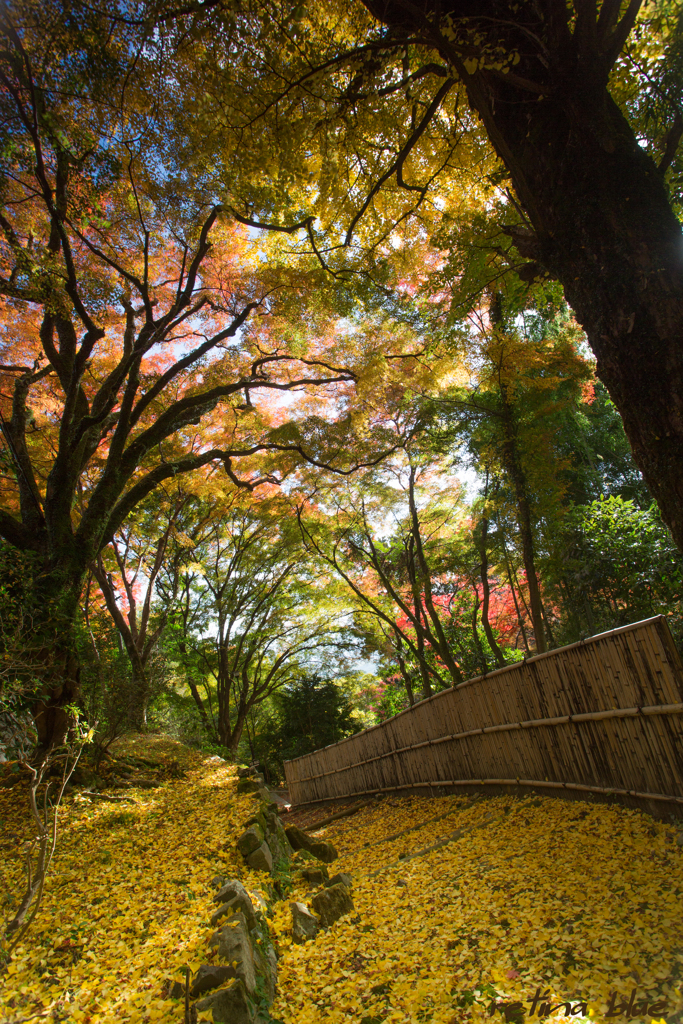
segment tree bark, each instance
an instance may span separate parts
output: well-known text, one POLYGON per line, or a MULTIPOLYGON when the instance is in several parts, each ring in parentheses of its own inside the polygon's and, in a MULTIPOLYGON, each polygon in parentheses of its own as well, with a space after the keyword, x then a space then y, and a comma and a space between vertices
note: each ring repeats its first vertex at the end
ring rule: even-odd
POLYGON ((400 634, 394 629, 394 649, 399 664, 399 668, 405 685, 410 708, 414 705, 415 699, 410 674, 403 655, 403 645, 400 634))
POLYGON ((186 679, 189 688, 196 705, 206 732, 207 736, 217 739, 216 733, 209 719, 202 699, 194 680, 188 675, 186 679))
MULTIPOLYGON (((131 725, 138 730, 145 729, 149 700, 149 682, 147 676, 146 664, 151 650, 147 651, 138 641, 137 629, 132 627, 118 606, 112 577, 106 572, 100 556, 91 568, 103 595, 108 609, 130 661, 132 677, 131 681, 130 702, 126 713, 131 725)), ((130 609, 129 618, 135 623, 135 607, 130 609)))
MULTIPOLYGON (((507 576, 515 607, 518 625, 521 633, 525 649, 527 654, 531 653, 524 624, 522 613, 517 596, 517 592, 513 578, 508 552, 503 538, 503 549, 505 560, 507 576)), ((520 598, 522 596, 520 589, 520 598)))
POLYGON ((506 165, 530 227, 515 225, 508 229, 520 253, 559 280, 597 358, 597 371, 620 413, 636 461, 679 548, 683 551, 683 236, 657 165, 639 144, 635 133, 608 91, 608 77, 635 20, 639 4, 631 4, 619 22, 620 3, 566 5, 562 0, 493 0, 484 6, 469 0, 363 0, 378 19, 438 50, 466 84, 471 105, 477 111, 496 151, 506 165), (475 33, 490 52, 496 47, 516 60, 504 73, 483 63, 470 75, 463 64, 475 33))
POLYGON ((219 738, 221 745, 229 749, 232 754, 236 754, 246 721, 249 708, 241 703, 237 707, 234 723, 231 725, 229 714, 229 705, 226 704, 225 713, 219 720, 218 724, 219 738))
POLYGON ((517 516, 528 588, 530 609, 536 649, 538 654, 546 651, 546 647, 540 590, 535 565, 532 520, 524 474, 519 457, 513 412, 509 403, 505 384, 501 382, 501 401, 505 466, 515 493, 517 516))
POLYGON ((480 555, 480 575, 482 583, 483 598, 481 606, 481 615, 482 623, 486 637, 497 664, 501 667, 505 665, 505 659, 502 651, 496 640, 489 620, 490 586, 488 572, 489 568, 487 546, 489 520, 483 515, 479 525, 478 536, 476 540, 480 555))
POLYGON ((471 626, 473 638, 473 644, 482 666, 482 670, 484 675, 488 673, 488 665, 482 643, 478 631, 478 613, 480 606, 479 595, 475 586, 474 593, 475 600, 473 608, 471 626))
POLYGON ((417 558, 417 564, 424 597, 424 603, 433 626, 437 641, 437 650, 448 670, 455 685, 463 680, 463 676, 452 654, 439 616, 433 602, 431 580, 431 573, 427 563, 422 542, 421 531, 415 496, 415 468, 411 466, 409 478, 409 502, 412 530, 417 558))
POLYGON ((86 574, 86 565, 62 563, 53 568, 47 567, 36 582, 36 602, 33 614, 33 630, 38 654, 36 660, 36 676, 40 683, 32 707, 38 742, 34 757, 37 764, 41 764, 54 748, 64 744, 73 717, 69 708, 78 701, 80 694, 80 667, 74 641, 74 628, 80 595, 86 574))

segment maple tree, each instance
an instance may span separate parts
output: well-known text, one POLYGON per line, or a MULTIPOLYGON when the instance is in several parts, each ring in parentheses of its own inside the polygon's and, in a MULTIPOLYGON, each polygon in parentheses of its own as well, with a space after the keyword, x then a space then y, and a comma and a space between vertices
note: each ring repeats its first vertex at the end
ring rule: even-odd
POLYGON ((482 545, 488 546, 479 523, 473 528, 461 496, 456 497, 454 483, 443 462, 430 451, 429 440, 415 432, 404 440, 402 453, 345 485, 332 482, 326 489, 319 483, 315 507, 297 509, 303 540, 311 556, 331 567, 345 583, 356 601, 356 629, 369 649, 380 652, 387 661, 381 670, 385 681, 398 668, 409 704, 434 692, 507 660, 500 643, 510 643, 509 615, 503 594, 507 587, 492 577, 487 559, 482 563, 482 545))
MULTIPOLYGON (((250 416, 254 391, 286 391, 352 381, 354 374, 313 353, 308 360, 302 336, 292 348, 258 322, 248 334, 254 315, 275 315, 281 280, 249 256, 247 235, 220 204, 173 201, 154 180, 155 160, 129 123, 145 116, 139 97, 126 92, 135 54, 103 70, 102 62, 69 62, 70 47, 83 56, 82 26, 52 20, 56 31, 45 48, 40 22, 29 9, 18 28, 8 11, 2 17, 1 75, 5 153, 2 227, 3 364, 5 466, 11 478, 0 511, 0 534, 16 548, 39 555, 34 584, 33 626, 43 650, 42 685, 34 708, 41 750, 59 742, 67 725, 66 705, 78 697, 78 666, 70 636, 87 572, 136 506, 165 480, 217 462, 236 481, 234 458, 251 456, 269 444, 269 417, 250 416), (118 90, 119 104, 110 105, 108 89, 118 90)), ((270 445, 298 453, 300 444, 270 445)), ((113 38, 110 53, 123 41, 113 38)))
MULTIPOLYGON (((0 533, 14 547, 32 557, 32 672, 45 699, 35 705, 44 750, 65 728, 64 707, 79 696, 77 645, 72 642, 79 605, 89 607, 89 574, 96 574, 134 667, 140 721, 144 721, 144 659, 162 635, 164 614, 150 628, 154 587, 174 602, 174 571, 165 572, 171 535, 153 534, 146 595, 139 597, 120 556, 131 549, 137 507, 153 498, 161 483, 197 471, 210 491, 220 469, 253 498, 257 488, 285 485, 306 502, 331 468, 343 475, 401 449, 390 422, 397 409, 419 420, 433 451, 457 464, 463 444, 487 488, 483 498, 462 515, 457 540, 426 546, 409 486, 405 519, 389 550, 368 555, 375 584, 382 575, 411 613, 386 609, 377 642, 391 648, 408 690, 503 663, 516 617, 518 642, 537 651, 553 641, 559 602, 544 609, 543 577, 569 504, 576 441, 557 408, 577 409, 581 373, 591 388, 591 369, 570 349, 553 349, 519 332, 530 309, 544 300, 535 280, 544 272, 560 280, 598 356, 597 368, 621 409, 640 465, 655 466, 652 443, 642 433, 635 377, 653 387, 640 362, 603 353, 642 351, 664 302, 633 284, 637 263, 646 278, 661 234, 673 230, 654 179, 633 198, 631 239, 642 229, 649 195, 660 214, 629 253, 609 262, 625 227, 623 209, 606 230, 586 202, 571 237, 579 185, 556 171, 579 54, 603 63, 603 83, 591 85, 612 156, 585 135, 585 96, 574 113, 583 190, 589 190, 606 168, 632 167, 604 209, 618 205, 653 153, 665 148, 664 168, 673 191, 679 165, 669 103, 677 36, 668 9, 657 19, 605 5, 598 32, 587 12, 549 41, 541 31, 528 53, 518 43, 537 16, 523 6, 508 25, 501 0, 489 26, 474 13, 442 10, 438 18, 404 0, 371 10, 393 23, 380 28, 363 6, 220 1, 178 9, 166 3, 24 5, 3 15, 2 494, 0 533), (611 51, 611 81, 600 48, 639 17, 625 59, 611 51), (608 87, 639 131, 649 155, 635 156, 608 87), (638 91, 645 78, 667 80, 656 102, 638 91), (555 59, 572 51, 561 90, 554 77, 555 59), (528 113, 534 124, 529 153, 519 127, 528 113), (553 53, 547 69, 535 66, 534 45, 553 53), (550 435, 562 426, 564 452, 550 435)), ((655 491, 676 537, 673 476, 658 463, 655 491)), ((380 519, 393 506, 380 470, 364 480, 380 519)), ((368 540, 374 529, 358 504, 345 510, 368 540)), ((442 501, 445 518, 457 507, 456 494, 442 501)))

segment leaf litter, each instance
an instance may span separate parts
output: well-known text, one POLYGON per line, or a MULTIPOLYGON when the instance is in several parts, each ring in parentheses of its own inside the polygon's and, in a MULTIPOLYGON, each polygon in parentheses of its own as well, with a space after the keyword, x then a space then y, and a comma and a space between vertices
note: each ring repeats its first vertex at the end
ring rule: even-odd
MULTIPOLYGON (((352 874, 355 911, 303 946, 291 942, 289 900, 311 901, 312 887, 295 879, 284 901, 273 901, 268 876, 247 869, 233 845, 253 807, 252 797, 235 795, 236 768, 178 746, 160 788, 129 789, 135 802, 118 806, 71 796, 61 813, 61 838, 39 918, 5 969, 0 1002, 2 1024, 41 1019, 101 1024, 118 1022, 176 1024, 183 1020, 183 1002, 170 997, 170 982, 214 958, 208 949, 214 876, 239 877, 250 892, 270 901, 270 925, 278 953, 278 993, 270 1015, 284 1024, 428 1024, 505 1020, 506 1006, 520 1002, 527 1019, 537 989, 559 1008, 545 1018, 565 1020, 569 1002, 573 1020, 608 1021, 609 1007, 631 998, 666 1001, 666 1018, 676 1020, 683 1007, 683 855, 677 827, 621 807, 548 798, 411 796, 380 801, 317 832, 340 851, 334 870, 352 874)), ((0 870, 6 915, 21 890, 21 845, 28 837, 22 792, 0 789, 0 819, 6 840, 0 870)))

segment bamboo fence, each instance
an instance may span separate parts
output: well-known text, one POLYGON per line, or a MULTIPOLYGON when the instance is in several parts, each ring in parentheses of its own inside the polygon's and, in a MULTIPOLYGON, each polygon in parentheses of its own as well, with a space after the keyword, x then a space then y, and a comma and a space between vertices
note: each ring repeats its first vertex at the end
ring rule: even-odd
POLYGON ((614 795, 637 805, 647 800, 650 808, 683 811, 683 667, 664 616, 656 616, 488 673, 438 693, 378 725, 307 755, 285 763, 286 782, 293 805, 406 789, 495 786, 523 786, 555 791, 614 795))

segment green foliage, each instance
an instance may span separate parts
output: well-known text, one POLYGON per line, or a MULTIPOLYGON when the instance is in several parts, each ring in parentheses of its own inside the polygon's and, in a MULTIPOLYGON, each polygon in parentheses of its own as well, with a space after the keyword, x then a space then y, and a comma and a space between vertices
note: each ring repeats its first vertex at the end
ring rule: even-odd
POLYGON ((189 688, 207 736, 236 752, 247 715, 266 701, 300 671, 300 666, 339 642, 340 628, 332 621, 333 606, 316 566, 302 557, 300 533, 288 507, 278 498, 249 503, 234 494, 231 502, 217 503, 208 515, 204 503, 197 508, 198 519, 204 518, 205 528, 192 547, 191 557, 180 575, 178 608, 171 618, 165 644, 178 669, 181 684, 189 688))
MULTIPOLYGON (((207 733, 196 704, 183 682, 183 677, 181 673, 177 678, 171 678, 167 686, 152 705, 150 717, 157 728, 164 733, 188 745, 204 751, 208 754, 217 754, 222 757, 227 757, 226 748, 219 744, 207 733)), ((176 665, 172 667, 177 671, 180 666, 176 665)))
POLYGON ((349 700, 334 682, 322 680, 315 676, 304 676, 288 684, 273 697, 271 715, 251 742, 255 756, 265 764, 272 777, 279 779, 284 778, 283 762, 298 757, 335 742, 357 731, 359 727, 353 716, 353 709, 349 700))
MULTIPOLYGON (((358 4, 202 4, 184 12, 142 2, 138 18, 122 19, 117 3, 49 2, 14 6, 17 31, 37 77, 34 89, 8 35, 3 67, 22 94, 40 96, 39 132, 50 169, 62 160, 64 190, 52 228, 79 251, 77 306, 64 290, 65 262, 46 243, 45 186, 36 180, 36 152, 9 89, 4 92, 0 147, 8 215, 4 362, 32 364, 40 350, 36 323, 24 308, 62 309, 77 323, 81 307, 110 334, 99 352, 79 350, 91 383, 115 388, 96 413, 63 428, 62 436, 81 436, 92 460, 69 454, 74 491, 40 542, 45 552, 57 537, 77 537, 70 580, 51 595, 37 635, 39 560, 0 541, 0 706, 26 706, 42 685, 46 639, 68 620, 66 650, 80 657, 80 701, 104 746, 128 723, 136 691, 119 632, 86 611, 72 623, 86 572, 108 535, 130 533, 135 503, 142 537, 158 538, 159 492, 142 508, 139 471, 150 487, 202 463, 204 449, 235 478, 228 447, 249 477, 243 501, 226 499, 225 476, 204 477, 169 535, 154 597, 159 615, 171 615, 150 673, 149 725, 221 754, 236 748, 246 720, 251 751, 280 773, 283 760, 334 741, 354 728, 353 701, 386 718, 418 696, 517 658, 529 643, 530 584, 538 572, 548 628, 558 644, 662 609, 680 634, 681 566, 629 452, 623 428, 556 282, 539 281, 538 265, 520 266, 522 215, 508 192, 506 172, 467 106, 467 91, 437 55, 387 35, 358 4), (171 397, 144 402, 126 477, 118 454, 100 479, 113 435, 123 430, 118 387, 130 371, 130 391, 151 396, 162 371, 156 353, 195 345, 183 333, 188 325, 221 340, 174 380, 171 397), (337 640, 353 653, 353 636, 381 657, 384 682, 370 698, 299 673, 337 640), (115 339, 123 337, 121 295, 152 322, 159 313, 181 333, 135 334, 136 345, 155 337, 149 360, 133 368, 126 354, 112 379, 115 339), (165 280, 168 266, 191 263, 203 223, 210 232, 197 290, 171 315, 182 281, 148 288, 148 280, 165 280), (327 406, 292 384, 302 366, 277 370, 281 354, 311 359, 339 384, 327 406), (482 627, 481 574, 494 592, 513 598, 519 630, 482 627), (257 386, 301 395, 290 417, 282 406, 256 408, 257 386), (355 618, 352 637, 330 582, 330 565, 346 580, 355 618), (358 457, 365 470, 355 481, 329 483, 324 465, 358 457), (239 326, 239 346, 220 333, 237 310, 254 299, 260 313, 239 326), (486 484, 473 502, 453 478, 466 467, 486 484), (304 510, 311 543, 305 552, 288 500, 304 510), (223 407, 197 401, 226 386, 223 407), (415 138, 416 117, 432 106, 433 112, 415 138), (205 216, 214 202, 222 206, 216 225, 205 216), (285 483, 283 500, 263 493, 285 483), (112 520, 91 510, 117 508, 112 520)), ((680 116, 683 18, 669 1, 645 9, 610 85, 649 153, 658 161, 680 116)), ((55 413, 59 372, 32 383, 22 432, 42 502, 62 412, 82 406, 79 382, 55 413)), ((7 513, 17 516, 20 477, 8 446, 0 454, 8 481, 7 513)), ((683 178, 680 146, 665 175, 677 203, 683 178)), ((27 545, 34 542, 34 505, 24 493, 27 545)), ((60 694, 68 659, 61 658, 51 683, 60 694)), ((61 541, 43 564, 58 564, 70 545, 61 541)))
POLYGON ((675 637, 683 640, 683 560, 675 547, 655 505, 642 509, 632 500, 612 495, 572 509, 563 546, 547 568, 548 585, 562 609, 560 640, 567 642, 660 613, 668 614, 670 626, 675 637))
POLYGON ((36 575, 39 570, 38 556, 31 552, 22 552, 0 538, 0 711, 6 709, 20 710, 27 707, 40 689, 42 669, 41 656, 42 645, 34 627, 34 613, 36 609, 36 575))
POLYGON ((410 706, 404 681, 399 675, 392 675, 377 684, 375 694, 375 700, 372 706, 375 722, 382 722, 406 709, 410 706))
POLYGON ((555 424, 554 441, 567 500, 578 505, 585 505, 604 495, 618 495, 626 499, 632 499, 640 508, 651 505, 651 496, 633 459, 620 416, 601 382, 592 382, 579 401, 572 404, 555 424))

